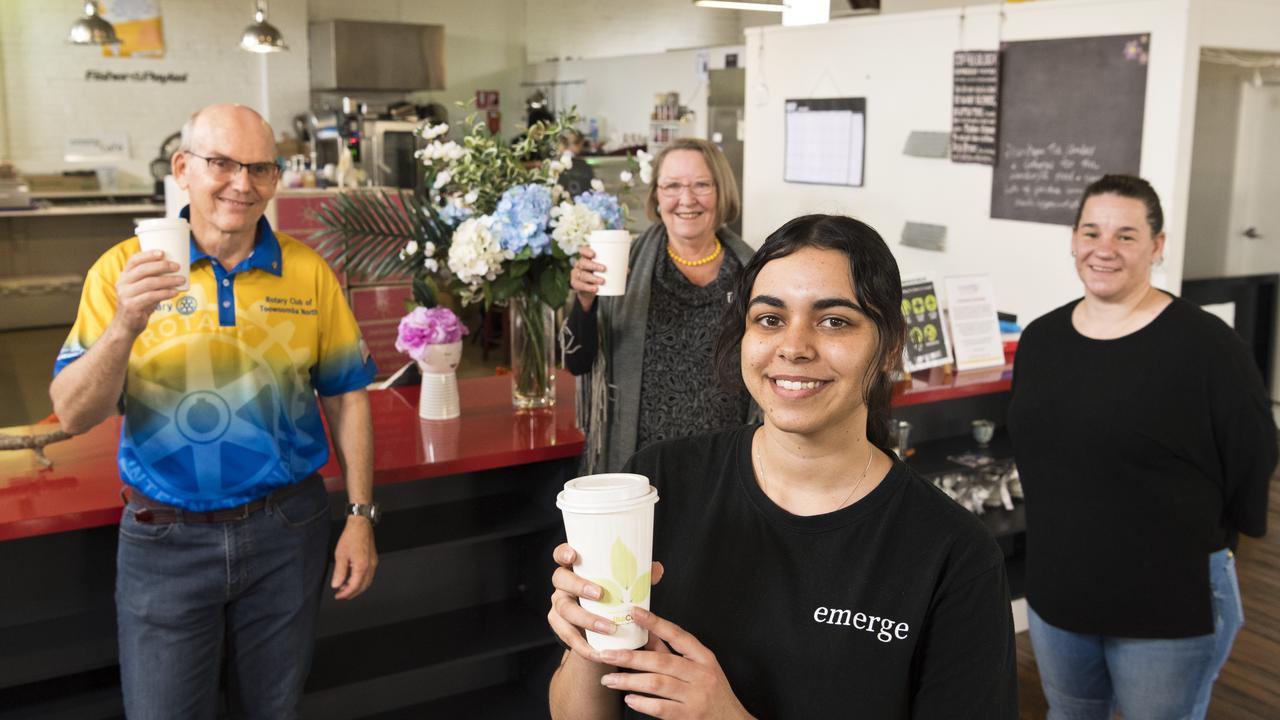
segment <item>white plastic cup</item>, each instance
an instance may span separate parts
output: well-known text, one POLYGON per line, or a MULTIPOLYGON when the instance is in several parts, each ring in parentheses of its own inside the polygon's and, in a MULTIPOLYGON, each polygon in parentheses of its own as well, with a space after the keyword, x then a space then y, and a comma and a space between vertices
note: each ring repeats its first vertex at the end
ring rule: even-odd
POLYGON ((588 244, 596 254, 594 261, 606 265, 606 270, 600 273, 605 281, 598 291, 598 296, 621 296, 625 294, 627 280, 630 248, 632 240, 629 232, 625 230, 595 230, 588 236, 588 244))
POLYGON ((142 251, 159 250, 163 251, 166 260, 177 263, 180 267, 175 274, 183 277, 183 284, 176 289, 183 291, 188 290, 190 286, 190 225, 184 218, 157 218, 143 220, 138 223, 135 232, 139 239, 142 251))
POLYGON ((658 499, 657 491, 642 474, 608 473, 576 478, 565 483, 564 489, 557 497, 557 505, 563 513, 568 543, 577 552, 578 562, 574 569, 579 576, 604 588, 606 594, 598 601, 580 597, 579 604, 590 612, 607 618, 617 625, 616 633, 609 635, 586 630, 588 643, 597 650, 641 648, 648 642, 648 632, 634 623, 630 608, 637 606, 647 610, 650 606, 650 596, 654 505, 658 499))

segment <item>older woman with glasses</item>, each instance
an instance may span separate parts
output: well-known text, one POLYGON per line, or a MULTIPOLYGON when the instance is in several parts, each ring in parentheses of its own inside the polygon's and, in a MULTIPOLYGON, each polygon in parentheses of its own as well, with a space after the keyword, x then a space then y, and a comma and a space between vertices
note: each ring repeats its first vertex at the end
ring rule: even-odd
POLYGON ((737 279, 753 250, 724 225, 736 218, 740 206, 739 191, 724 154, 707 140, 685 138, 675 141, 656 156, 646 209, 654 223, 632 244, 625 296, 597 297, 605 267, 585 247, 570 276, 576 298, 567 322, 566 367, 583 378, 579 401, 588 435, 585 469, 592 472, 616 471, 636 450, 653 442, 736 425, 746 420, 750 403, 746 393, 725 391, 714 381, 711 363, 714 336, 737 279))

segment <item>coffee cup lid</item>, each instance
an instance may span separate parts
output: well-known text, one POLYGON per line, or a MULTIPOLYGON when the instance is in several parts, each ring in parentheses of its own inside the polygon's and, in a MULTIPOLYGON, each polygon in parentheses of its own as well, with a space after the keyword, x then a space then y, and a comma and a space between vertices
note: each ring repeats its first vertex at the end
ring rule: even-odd
POLYGON ((153 218, 139 221, 135 229, 135 234, 141 234, 145 232, 172 230, 189 230, 189 224, 187 220, 183 218, 153 218))
POLYGON ((647 476, 628 473, 605 473, 576 478, 565 482, 563 491, 557 496, 557 508, 583 514, 616 512, 658 502, 657 490, 650 486, 647 476))

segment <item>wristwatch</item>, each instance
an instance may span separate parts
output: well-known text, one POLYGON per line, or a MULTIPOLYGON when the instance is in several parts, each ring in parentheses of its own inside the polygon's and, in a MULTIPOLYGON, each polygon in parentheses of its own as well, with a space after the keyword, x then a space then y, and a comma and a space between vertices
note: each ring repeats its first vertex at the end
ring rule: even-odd
POLYGON ((365 517, 369 519, 372 525, 377 525, 381 519, 382 513, 381 514, 380 503, 373 503, 365 504, 347 503, 345 515, 357 515, 365 517))

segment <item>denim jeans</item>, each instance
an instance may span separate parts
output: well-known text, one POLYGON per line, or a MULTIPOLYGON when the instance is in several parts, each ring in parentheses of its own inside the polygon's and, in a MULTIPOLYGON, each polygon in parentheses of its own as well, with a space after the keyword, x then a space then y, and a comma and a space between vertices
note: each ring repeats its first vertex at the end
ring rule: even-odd
POLYGON ((1243 617, 1233 554, 1225 549, 1209 555, 1215 631, 1207 635, 1173 639, 1140 639, 1072 633, 1050 625, 1028 607, 1030 633, 1043 688, 1049 707, 1048 720, 1111 720, 1114 710, 1119 710, 1127 720, 1199 720, 1205 717, 1214 683, 1229 654, 1243 617))
POLYGON ((116 597, 121 674, 126 714, 131 720, 214 718, 218 708, 219 677, 225 661, 229 708, 233 717, 295 719, 309 668, 327 560, 330 527, 327 491, 316 477, 298 492, 235 522, 144 524, 133 518, 138 507, 130 503, 123 512, 119 533, 116 597))

